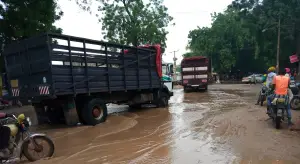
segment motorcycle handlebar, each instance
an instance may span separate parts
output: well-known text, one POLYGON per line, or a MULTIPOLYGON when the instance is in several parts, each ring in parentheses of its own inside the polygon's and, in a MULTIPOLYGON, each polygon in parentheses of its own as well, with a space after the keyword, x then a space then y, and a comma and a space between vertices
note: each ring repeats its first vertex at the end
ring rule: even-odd
POLYGON ((12 118, 16 119, 16 116, 13 114, 6 114, 6 117, 12 118))

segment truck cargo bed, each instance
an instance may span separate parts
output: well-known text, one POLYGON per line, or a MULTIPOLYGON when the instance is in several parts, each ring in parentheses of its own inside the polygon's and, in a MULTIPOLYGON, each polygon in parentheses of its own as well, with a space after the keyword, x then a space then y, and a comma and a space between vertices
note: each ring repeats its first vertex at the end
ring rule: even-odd
POLYGON ((16 97, 34 97, 38 96, 51 97, 62 95, 71 95, 101 92, 106 92, 149 89, 161 87, 160 66, 161 54, 156 52, 159 47, 139 48, 109 43, 71 36, 55 34, 45 34, 40 36, 34 37, 9 45, 5 47, 4 56, 6 63, 6 69, 11 87, 11 94, 16 97))

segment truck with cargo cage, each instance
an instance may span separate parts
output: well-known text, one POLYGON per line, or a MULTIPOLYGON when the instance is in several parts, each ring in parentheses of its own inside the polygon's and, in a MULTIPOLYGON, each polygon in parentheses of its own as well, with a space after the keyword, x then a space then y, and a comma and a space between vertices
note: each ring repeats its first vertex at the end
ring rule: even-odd
POLYGON ((211 64, 209 60, 209 58, 202 56, 197 56, 193 57, 189 57, 185 58, 181 61, 181 68, 182 84, 184 88, 184 91, 193 90, 197 90, 201 89, 205 91, 208 89, 208 85, 209 79, 211 72, 211 64))
POLYGON ((138 108, 144 104, 151 104, 157 107, 167 107, 169 99, 173 95, 172 88, 165 86, 162 77, 162 54, 160 45, 150 45, 135 47, 71 36, 58 34, 47 33, 19 41, 6 46, 3 53, 10 87, 9 93, 14 98, 26 98, 30 100, 35 110, 39 124, 48 122, 55 123, 63 122, 69 125, 74 125, 80 122, 89 125, 95 125, 105 121, 107 116, 107 103, 126 104, 133 108, 138 108))

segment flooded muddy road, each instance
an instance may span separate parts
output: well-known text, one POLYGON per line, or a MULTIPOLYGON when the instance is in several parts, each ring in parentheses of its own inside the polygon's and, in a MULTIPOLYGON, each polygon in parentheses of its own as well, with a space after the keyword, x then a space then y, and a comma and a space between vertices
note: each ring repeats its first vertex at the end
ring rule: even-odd
MULTIPOLYGON (((202 163, 206 164, 257 163, 299 163, 300 157, 300 135, 296 132, 288 131, 285 127, 280 130, 275 130, 270 120, 266 120, 265 108, 254 105, 259 86, 239 85, 212 85, 207 92, 184 93, 182 88, 175 89, 174 94, 170 101, 170 106, 167 108, 154 108, 129 111, 127 106, 120 106, 110 105, 109 109, 111 113, 105 123, 93 127, 89 126, 83 126, 40 130, 51 136, 55 143, 56 148, 54 157, 50 159, 36 162, 42 164, 54 163, 73 164, 80 164, 84 163, 95 164, 111 163, 138 164, 143 163, 147 164, 160 163, 167 164, 171 163, 178 164, 198 164, 202 163)), ((294 120, 299 116, 298 111, 294 111, 294 120)))

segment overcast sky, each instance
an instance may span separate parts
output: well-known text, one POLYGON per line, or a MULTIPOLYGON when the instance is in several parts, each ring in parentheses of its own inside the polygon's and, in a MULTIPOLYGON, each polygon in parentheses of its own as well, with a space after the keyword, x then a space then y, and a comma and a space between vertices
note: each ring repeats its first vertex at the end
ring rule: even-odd
MULTIPOLYGON (((169 14, 174 17, 174 21, 176 25, 168 27, 169 33, 167 37, 167 45, 166 54, 162 59, 167 62, 172 62, 173 56, 172 51, 176 51, 176 57, 179 58, 178 63, 181 59, 182 54, 186 52, 186 46, 188 41, 187 36, 190 30, 197 28, 197 26, 203 27, 204 26, 210 26, 211 20, 210 13, 217 12, 221 12, 225 10, 227 6, 233 1, 231 0, 165 0, 165 4, 169 10, 169 14)), ((59 4, 64 13, 64 15, 60 21, 56 22, 57 26, 62 28, 64 34, 93 39, 98 40, 102 40, 103 38, 101 29, 101 25, 98 21, 97 17, 81 10, 76 4, 67 0, 59 0, 59 4)), ((95 7, 97 6, 93 5, 95 7)))

